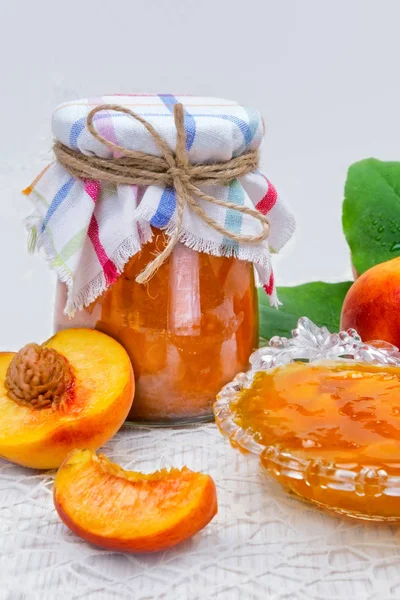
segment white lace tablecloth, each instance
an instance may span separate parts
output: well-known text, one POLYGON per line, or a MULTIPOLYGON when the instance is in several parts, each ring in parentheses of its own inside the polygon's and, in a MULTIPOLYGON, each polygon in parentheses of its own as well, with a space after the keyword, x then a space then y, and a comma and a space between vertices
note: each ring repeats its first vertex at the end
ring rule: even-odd
POLYGON ((57 600, 61 599, 108 600, 190 600, 205 599, 250 600, 299 600, 322 599, 383 600, 400 598, 400 539, 397 527, 349 520, 320 512, 288 495, 275 483, 262 474, 254 457, 244 456, 233 449, 212 424, 195 428, 177 429, 124 429, 103 449, 106 454, 126 468, 152 471, 160 467, 188 465, 192 469, 210 473, 217 483, 219 514, 205 529, 190 540, 170 551, 153 555, 128 555, 101 550, 80 540, 61 523, 53 507, 52 496, 52 474, 35 472, 0 461, 0 600, 57 600))

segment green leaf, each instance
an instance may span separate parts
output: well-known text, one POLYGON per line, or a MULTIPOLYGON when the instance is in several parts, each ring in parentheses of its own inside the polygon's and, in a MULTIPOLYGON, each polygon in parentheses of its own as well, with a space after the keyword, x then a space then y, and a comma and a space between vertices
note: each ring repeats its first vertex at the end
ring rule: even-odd
POLYGON ((345 198, 343 204, 343 229, 351 251, 352 261, 356 271, 360 274, 376 264, 387 261, 400 255, 400 162, 383 162, 373 158, 369 158, 353 164, 349 169, 345 186, 345 198))
POLYGON ((277 287, 278 296, 283 305, 278 309, 270 307, 268 298, 263 289, 259 288, 260 326, 260 337, 269 339, 276 335, 290 338, 292 330, 296 327, 298 319, 303 316, 308 316, 317 326, 325 326, 332 332, 339 332, 340 313, 345 295, 353 282, 330 283, 320 282, 313 282, 293 287, 277 287))

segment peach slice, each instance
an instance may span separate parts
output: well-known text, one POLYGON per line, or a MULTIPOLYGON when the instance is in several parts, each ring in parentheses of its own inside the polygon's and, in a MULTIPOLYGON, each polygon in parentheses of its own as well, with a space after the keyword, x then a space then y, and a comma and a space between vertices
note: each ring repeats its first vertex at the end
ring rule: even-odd
POLYGON ((54 501, 58 514, 66 525, 76 534, 87 541, 101 547, 114 550, 141 553, 155 552, 168 549, 189 538, 206 526, 217 512, 216 486, 210 476, 194 472, 185 467, 181 469, 161 470, 149 475, 124 470, 101 454, 97 455, 89 450, 76 450, 64 461, 56 476, 54 486, 54 501))
POLYGON ((45 469, 58 467, 68 454, 75 448, 97 449, 111 438, 124 422, 132 404, 134 389, 133 371, 128 355, 122 346, 112 338, 98 331, 87 329, 70 329, 60 332, 42 345, 30 344, 17 353, 0 353, 0 455, 11 461, 28 467, 45 469))

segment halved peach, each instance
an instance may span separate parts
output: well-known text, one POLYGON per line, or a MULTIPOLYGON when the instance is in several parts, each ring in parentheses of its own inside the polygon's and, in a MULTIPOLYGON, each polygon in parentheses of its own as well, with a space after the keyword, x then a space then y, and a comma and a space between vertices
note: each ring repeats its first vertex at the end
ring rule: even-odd
POLYGON ((109 336, 91 329, 68 329, 57 334, 41 346, 31 343, 17 354, 7 353, 0 354, 0 455, 11 461, 28 467, 45 469, 58 467, 68 454, 75 448, 86 448, 97 449, 111 438, 124 422, 132 404, 134 389, 134 380, 132 368, 128 355, 122 346, 109 336))
POLYGON ((210 476, 194 472, 185 467, 181 469, 161 470, 149 475, 125 470, 102 455, 88 450, 76 450, 68 457, 57 472, 54 485, 54 503, 60 517, 69 528, 86 541, 107 549, 140 553, 155 552, 168 549, 189 538, 206 526, 217 512, 216 486, 210 476))

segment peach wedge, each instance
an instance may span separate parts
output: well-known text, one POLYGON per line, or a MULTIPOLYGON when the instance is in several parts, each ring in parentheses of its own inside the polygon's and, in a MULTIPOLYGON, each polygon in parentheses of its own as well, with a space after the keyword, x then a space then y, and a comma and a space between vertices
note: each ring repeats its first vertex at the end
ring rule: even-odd
POLYGON ((119 343, 103 333, 88 329, 70 329, 60 332, 42 345, 29 344, 18 353, 0 353, 0 455, 12 462, 33 468, 46 469, 58 467, 68 454, 75 448, 97 449, 111 438, 123 423, 131 407, 134 390, 134 379, 131 364, 127 353, 119 343))
POLYGON ((101 454, 97 455, 89 450, 77 450, 72 453, 61 466, 56 476, 54 486, 54 503, 60 517, 69 528, 83 539, 98 546, 116 551, 143 553, 155 552, 168 549, 189 538, 206 526, 217 512, 216 486, 210 476, 193 472, 187 468, 158 471, 150 475, 124 470, 101 454))

